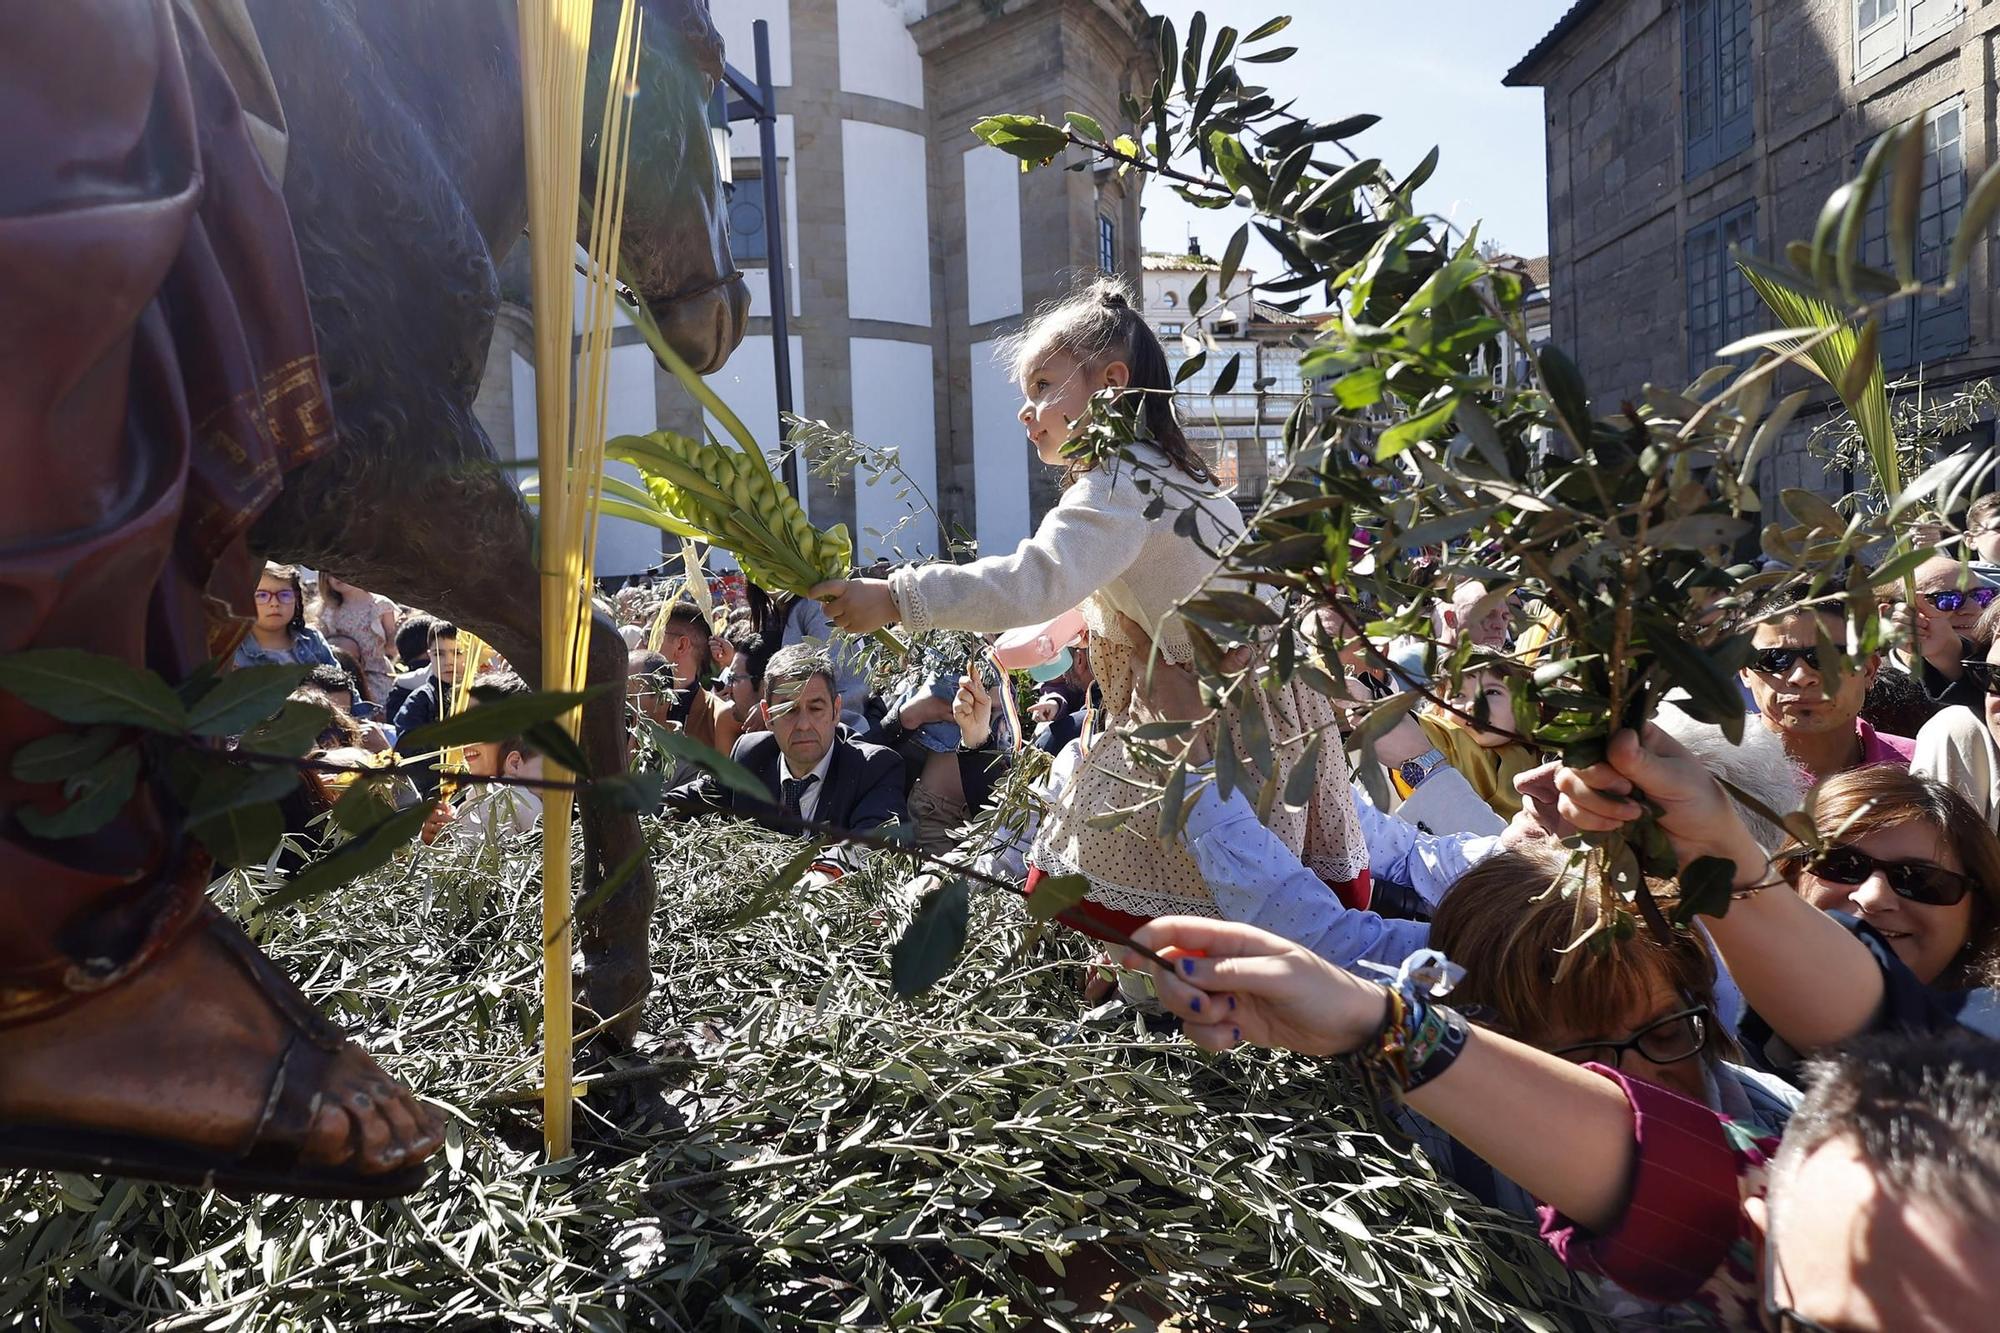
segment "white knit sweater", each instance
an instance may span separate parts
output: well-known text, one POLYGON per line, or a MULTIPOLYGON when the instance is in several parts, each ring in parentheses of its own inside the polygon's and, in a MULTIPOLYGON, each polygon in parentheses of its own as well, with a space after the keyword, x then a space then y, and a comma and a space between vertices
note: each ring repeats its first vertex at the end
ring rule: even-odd
POLYGON ((1113 459, 1071 484, 1034 534, 1012 553, 961 564, 940 563, 897 569, 889 581, 904 624, 913 630, 940 628, 992 632, 1041 623, 1082 604, 1091 633, 1121 641, 1112 612, 1121 612, 1146 628, 1169 661, 1186 662, 1193 656, 1183 622, 1169 613, 1175 604, 1203 586, 1218 567, 1220 550, 1244 530, 1235 502, 1174 469, 1160 450, 1139 444, 1128 459, 1113 459), (1200 509, 1193 538, 1176 535, 1175 519, 1190 506, 1200 509), (1163 512, 1149 520, 1145 511, 1157 495, 1166 498, 1163 512))

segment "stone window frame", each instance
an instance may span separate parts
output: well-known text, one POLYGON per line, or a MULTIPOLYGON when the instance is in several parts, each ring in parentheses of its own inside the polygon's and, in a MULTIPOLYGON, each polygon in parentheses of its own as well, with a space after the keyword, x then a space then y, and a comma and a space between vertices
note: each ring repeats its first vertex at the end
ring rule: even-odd
POLYGON ((1966 16, 1965 0, 1851 0, 1847 7, 1852 29, 1853 82, 1860 81, 1892 65, 1954 28, 1966 16))
MULTIPOLYGON (((1945 278, 1950 248, 1961 218, 1967 186, 1965 152, 1967 107, 1963 94, 1954 94, 1924 111, 1925 179, 1920 195, 1916 275, 1929 285, 1945 278)), ((1890 304, 1880 316, 1879 345, 1885 370, 1891 374, 1960 354, 1970 346, 1970 314, 1965 283, 1948 293, 1918 297, 1890 304)), ((1862 227, 1858 257, 1863 264, 1886 271, 1894 270, 1887 234, 1887 207, 1893 191, 1893 163, 1873 193, 1862 227)), ((1854 160, 1857 168, 1874 142, 1872 138, 1855 149, 1854 160)))
POLYGON ((1107 275, 1117 274, 1117 224, 1109 213, 1101 209, 1098 213, 1098 258, 1101 271, 1107 275))
POLYGON ((1715 363, 1714 352, 1754 332, 1762 319, 1762 304, 1730 253, 1732 246, 1756 253, 1758 202, 1755 198, 1738 203, 1688 230, 1685 240, 1684 287, 1687 315, 1687 350, 1689 378, 1696 378, 1715 363))
POLYGON ((1682 0, 1682 133, 1685 178, 1693 178, 1746 151, 1753 143, 1755 92, 1751 0, 1682 0))
POLYGON ((770 236, 769 219, 765 216, 763 184, 760 172, 746 173, 737 168, 733 173, 734 183, 726 188, 725 229, 729 238, 732 257, 739 266, 764 267, 770 263, 770 236), (741 235, 736 225, 736 210, 740 207, 753 208, 759 221, 758 253, 749 253, 739 247, 738 242, 741 235))

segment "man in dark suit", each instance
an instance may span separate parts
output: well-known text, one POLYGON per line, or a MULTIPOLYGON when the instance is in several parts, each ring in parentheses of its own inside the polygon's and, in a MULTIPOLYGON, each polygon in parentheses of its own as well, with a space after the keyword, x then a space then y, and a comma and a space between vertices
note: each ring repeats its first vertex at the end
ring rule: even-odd
MULTIPOLYGON (((731 757, 779 797, 776 804, 744 795, 706 774, 669 792, 670 801, 687 801, 760 818, 783 833, 795 831, 794 819, 855 832, 907 832, 903 761, 894 750, 855 740, 840 724, 842 698, 835 692, 833 663, 822 648, 803 642, 783 649, 771 657, 765 669, 762 696, 771 730, 744 735, 734 746, 731 757)), ((834 879, 858 865, 866 849, 837 846, 828 848, 811 872, 834 879)))

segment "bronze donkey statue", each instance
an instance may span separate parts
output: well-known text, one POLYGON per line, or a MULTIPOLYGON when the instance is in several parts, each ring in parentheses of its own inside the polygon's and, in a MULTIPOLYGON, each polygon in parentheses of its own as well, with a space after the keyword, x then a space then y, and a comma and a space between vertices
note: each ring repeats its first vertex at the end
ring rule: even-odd
MULTIPOLYGON (((324 569, 475 631, 536 683, 540 622, 531 515, 472 410, 500 300, 497 268, 522 234, 527 214, 519 46, 512 0, 251 0, 250 7, 289 126, 284 187, 338 427, 339 447, 294 473, 251 537, 267 556, 324 569)), ((705 0, 643 0, 643 43, 622 244, 623 267, 676 351, 699 371, 717 369, 741 340, 749 297, 731 260, 705 110, 722 73, 722 48, 705 0)), ((656 884, 642 856, 638 871, 582 920, 586 1002, 623 1038, 636 1032, 650 980, 647 941, 656 884)), ((637 816, 585 806, 587 885, 625 863, 642 845, 637 816)), ((597 0, 585 122, 584 197, 597 169, 595 136, 618 5, 597 0)), ((626 762, 622 688, 586 710, 584 746, 598 771, 620 772, 626 762)), ((610 625, 599 622, 590 653, 594 681, 623 681, 626 649, 610 625)))

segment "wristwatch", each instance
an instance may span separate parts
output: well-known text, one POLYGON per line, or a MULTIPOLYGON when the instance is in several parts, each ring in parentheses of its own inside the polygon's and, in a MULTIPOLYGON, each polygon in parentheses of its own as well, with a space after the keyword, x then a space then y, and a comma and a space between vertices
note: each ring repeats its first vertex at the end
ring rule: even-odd
POLYGON ((1404 783, 1413 789, 1421 784, 1434 772, 1446 762, 1446 755, 1435 746, 1424 753, 1405 761, 1398 766, 1398 772, 1404 783))

